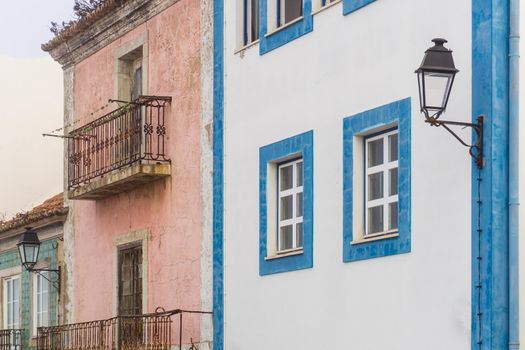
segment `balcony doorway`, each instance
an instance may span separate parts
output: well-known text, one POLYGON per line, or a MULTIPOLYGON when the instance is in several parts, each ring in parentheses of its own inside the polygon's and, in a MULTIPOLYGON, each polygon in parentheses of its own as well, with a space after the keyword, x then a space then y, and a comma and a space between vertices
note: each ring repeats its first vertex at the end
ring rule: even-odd
POLYGON ((142 270, 142 245, 119 249, 118 264, 119 268, 118 285, 118 312, 119 316, 124 316, 141 315, 143 308, 143 296, 142 279, 143 275, 142 270))

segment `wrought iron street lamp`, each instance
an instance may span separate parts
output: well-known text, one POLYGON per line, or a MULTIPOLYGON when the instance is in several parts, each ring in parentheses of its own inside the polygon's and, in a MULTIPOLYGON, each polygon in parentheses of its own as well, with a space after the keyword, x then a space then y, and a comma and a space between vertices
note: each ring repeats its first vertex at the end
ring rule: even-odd
POLYGON ((38 261, 38 259, 41 243, 36 232, 30 227, 26 227, 26 231, 24 231, 20 237, 17 245, 19 252, 22 265, 27 271, 37 273, 54 285, 57 290, 60 290, 60 269, 36 269, 34 268, 38 261), (56 279, 52 280, 46 276, 47 274, 42 272, 49 272, 56 273, 56 279))
POLYGON ((425 53, 421 66, 415 72, 418 77, 419 96, 421 111, 425 116, 426 122, 433 126, 437 127, 442 126, 458 140, 463 145, 469 148, 470 155, 474 158, 476 163, 480 169, 483 165, 483 124, 484 116, 479 116, 476 123, 468 123, 452 121, 440 120, 440 117, 446 109, 456 74, 460 71, 455 66, 451 50, 444 47, 448 40, 437 38, 432 40, 434 46, 430 47, 425 53), (464 141, 455 133, 451 130, 449 126, 457 126, 470 127, 475 131, 477 135, 475 144, 471 144, 464 141))

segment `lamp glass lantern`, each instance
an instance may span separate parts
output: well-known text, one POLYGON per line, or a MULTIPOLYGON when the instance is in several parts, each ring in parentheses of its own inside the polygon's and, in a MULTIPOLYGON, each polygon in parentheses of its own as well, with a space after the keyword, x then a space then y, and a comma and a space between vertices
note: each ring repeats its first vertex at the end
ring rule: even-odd
POLYGON ((32 271, 38 260, 39 251, 41 243, 36 232, 30 227, 27 227, 25 232, 21 236, 17 245, 19 252, 22 265, 29 271, 32 271))
POLYGON ((416 71, 418 78, 419 94, 421 111, 424 112, 427 119, 438 119, 441 114, 445 111, 456 74, 460 71, 455 68, 452 51, 443 46, 448 40, 437 38, 432 40, 435 45, 427 50, 420 67, 416 71))

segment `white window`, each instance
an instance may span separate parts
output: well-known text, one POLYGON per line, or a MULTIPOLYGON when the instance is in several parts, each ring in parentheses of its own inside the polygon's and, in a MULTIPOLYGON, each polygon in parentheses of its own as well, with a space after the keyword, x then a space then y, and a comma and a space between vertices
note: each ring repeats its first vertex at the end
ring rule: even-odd
POLYGON ((259 0, 243 0, 243 46, 251 44, 259 39, 259 0))
POLYGON ((47 272, 43 272, 42 275, 38 274, 33 274, 33 297, 32 301, 33 319, 33 334, 37 335, 37 328, 49 326, 49 282, 47 278, 49 278, 47 272))
POLYGON ((278 227, 277 242, 278 252, 281 253, 296 249, 302 248, 303 244, 303 160, 301 158, 278 165, 278 227))
POLYGON ((318 0, 318 8, 322 8, 326 6, 328 6, 337 2, 339 2, 342 0, 318 0))
POLYGON ((4 323, 4 329, 19 329, 20 327, 20 275, 15 275, 17 276, 12 276, 3 280, 3 309, 4 313, 3 317, 4 323))
POLYGON ((398 231, 398 129, 367 138, 365 140, 365 238, 396 232, 398 231))
POLYGON ((277 27, 283 26, 303 16, 303 0, 277 0, 277 27))

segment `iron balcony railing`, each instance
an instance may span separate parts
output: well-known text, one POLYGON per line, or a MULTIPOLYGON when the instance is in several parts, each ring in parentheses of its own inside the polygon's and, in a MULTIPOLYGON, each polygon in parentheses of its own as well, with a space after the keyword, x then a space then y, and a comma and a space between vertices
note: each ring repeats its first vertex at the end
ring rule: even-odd
POLYGON ((165 149, 165 142, 166 128, 165 121, 166 105, 171 101, 171 97, 151 96, 140 96, 137 100, 127 103, 121 107, 69 133, 68 138, 68 188, 73 189, 88 183, 92 180, 110 172, 138 162, 147 161, 158 163, 169 162, 165 149))
POLYGON ((2 329, 0 332, 0 350, 22 350, 22 337, 23 329, 2 329))
MULTIPOLYGON (((170 350, 174 344, 177 349, 182 349, 183 339, 192 344, 194 339, 198 338, 197 334, 194 338, 187 336, 183 337, 184 330, 183 325, 183 315, 190 315, 199 316, 205 314, 211 314, 211 312, 178 310, 155 312, 157 313, 134 316, 120 316, 104 320, 49 327, 38 327, 37 350, 170 350), (172 343, 172 333, 178 334, 178 343, 172 343)), ((189 320, 193 325, 195 320, 189 320)))

